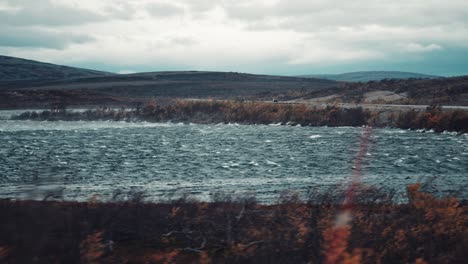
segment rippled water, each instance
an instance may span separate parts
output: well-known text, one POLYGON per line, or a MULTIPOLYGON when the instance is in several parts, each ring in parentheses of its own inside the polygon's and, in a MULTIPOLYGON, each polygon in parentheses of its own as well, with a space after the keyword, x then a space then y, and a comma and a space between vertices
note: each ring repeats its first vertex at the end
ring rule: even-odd
MULTIPOLYGON (((362 128, 343 127, 339 128, 248 125, 195 125, 148 123, 100 122, 45 122, 0 120, 0 198, 37 198, 47 191, 62 190, 66 199, 84 200, 96 193, 106 200, 116 191, 143 190, 154 200, 168 199, 185 194, 208 200, 211 194, 222 191, 255 194, 260 201, 274 201, 283 190, 292 190, 304 193, 312 186, 326 187, 338 184, 346 185, 349 181, 355 157, 359 147, 362 128)), ((440 195, 459 189, 463 198, 468 195, 462 188, 468 186, 468 137, 464 135, 428 133, 394 129, 375 129, 372 135, 369 152, 365 156, 363 181, 367 184, 403 191, 406 185, 414 182, 431 180, 440 195)))

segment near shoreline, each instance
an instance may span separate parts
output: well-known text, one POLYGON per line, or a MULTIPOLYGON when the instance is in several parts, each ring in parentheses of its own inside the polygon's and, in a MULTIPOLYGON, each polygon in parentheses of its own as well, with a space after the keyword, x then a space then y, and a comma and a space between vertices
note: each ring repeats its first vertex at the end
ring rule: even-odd
POLYGON ((93 199, 86 202, 23 201, 0 200, 0 262, 5 263, 219 263, 464 263, 468 247, 467 204, 449 197, 439 199, 420 191, 420 184, 408 186, 408 204, 391 204, 391 194, 380 193, 370 189, 357 194, 353 206, 345 209, 330 196, 324 193, 318 202, 302 202, 294 195, 285 196, 277 205, 259 205, 253 199, 235 200, 224 197, 213 203, 209 203, 181 200, 170 203, 144 203, 138 197, 128 201, 101 203, 93 199), (343 221, 343 212, 347 212, 347 221, 343 221))

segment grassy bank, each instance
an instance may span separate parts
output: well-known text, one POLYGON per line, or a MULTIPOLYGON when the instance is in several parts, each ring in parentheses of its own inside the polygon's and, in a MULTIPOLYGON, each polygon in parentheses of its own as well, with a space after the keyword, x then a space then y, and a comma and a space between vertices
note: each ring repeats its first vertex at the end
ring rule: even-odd
POLYGON ((389 200, 388 195, 367 189, 354 196, 356 203, 350 208, 351 220, 344 223, 338 220, 343 208, 330 197, 323 196, 319 202, 302 202, 294 195, 285 195, 277 205, 257 205, 253 199, 235 200, 226 197, 210 203, 179 201, 163 204, 144 203, 139 200, 101 203, 91 200, 87 203, 67 202, 11 201, 6 200, 0 201, 0 262, 5 263, 211 263, 461 263, 466 260, 468 249, 468 205, 459 203, 455 198, 437 198, 419 191, 419 184, 408 187, 408 203, 396 205, 389 200))

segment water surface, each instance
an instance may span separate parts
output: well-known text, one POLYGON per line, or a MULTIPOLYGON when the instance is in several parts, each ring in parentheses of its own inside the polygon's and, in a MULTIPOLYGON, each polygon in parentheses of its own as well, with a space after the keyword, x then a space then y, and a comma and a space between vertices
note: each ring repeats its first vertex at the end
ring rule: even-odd
MULTIPOLYGON (((344 186, 348 183, 359 147, 362 128, 344 127, 339 128, 250 125, 191 125, 164 123, 134 123, 101 121, 91 122, 47 122, 0 120, 0 198, 41 198, 49 191, 59 190, 68 200, 85 200, 97 193, 101 199, 108 199, 118 191, 145 191, 149 199, 162 200, 188 195, 201 199, 209 199, 216 191, 254 194, 261 202, 273 202, 284 189, 304 193, 312 187, 325 188, 338 184, 344 186)), ((463 187, 468 186, 468 139, 466 135, 426 133, 396 129, 373 129, 369 150, 364 158, 363 179, 365 184, 394 189, 403 192, 406 185, 419 181, 431 181, 437 194, 446 194, 460 189, 462 198, 468 196, 463 187)))

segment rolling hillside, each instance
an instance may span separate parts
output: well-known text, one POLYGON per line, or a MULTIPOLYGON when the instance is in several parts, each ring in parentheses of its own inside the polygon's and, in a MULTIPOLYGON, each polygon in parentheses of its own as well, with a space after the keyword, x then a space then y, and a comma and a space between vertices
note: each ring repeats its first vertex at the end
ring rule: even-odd
POLYGON ((52 64, 12 57, 4 56, 0 56, 0 81, 42 80, 77 78, 99 76, 108 76, 113 74, 99 71, 71 67, 52 64))
POLYGON ((260 75, 230 72, 198 72, 191 71, 187 72, 159 72, 123 75, 115 75, 83 78, 48 80, 32 80, 12 82, 0 82, 0 86, 8 90, 59 90, 63 91, 76 90, 88 90, 121 96, 158 96, 181 97, 207 97, 211 96, 218 97, 227 98, 239 96, 249 96, 263 93, 282 92, 292 90, 313 90, 330 87, 338 85, 335 81, 311 78, 306 78, 260 75))
POLYGON ((154 99, 189 98, 237 99, 254 100, 270 100, 276 97, 283 101, 292 100, 311 100, 327 102, 375 103, 420 104, 440 103, 450 105, 468 105, 468 76, 430 79, 437 76, 431 76, 400 72, 365 72, 345 74, 341 78, 353 76, 354 80, 366 78, 385 78, 381 81, 363 82, 347 82, 306 77, 296 77, 261 75, 231 72, 184 71, 139 73, 133 74, 114 74, 43 63, 8 57, 0 57, 0 109, 29 108, 27 107, 43 108, 59 102, 71 106, 80 107, 111 105, 132 105, 154 99))
POLYGON ((406 80, 390 79, 379 81, 363 83, 353 82, 344 83, 342 86, 318 90, 298 95, 294 98, 283 97, 282 100, 295 99, 308 100, 333 103, 334 102, 359 103, 384 103, 401 104, 426 105, 434 103, 438 104, 449 105, 468 106, 468 76, 453 77, 434 79, 410 79, 406 80))
POLYGON ((170 98, 204 98, 235 99, 270 98, 275 95, 291 91, 313 91, 343 85, 335 81, 313 78, 261 75, 231 72, 214 72, 192 71, 166 72, 154 72, 131 74, 112 74, 28 61, 13 58, 3 59, 8 62, 0 66, 0 108, 10 108, 43 107, 57 101, 65 101, 70 105, 110 105, 132 103, 136 101, 144 101, 159 97, 170 98))
POLYGON ((305 77, 318 78, 339 81, 354 82, 358 82, 379 81, 385 79, 409 79, 413 78, 424 79, 428 79, 443 78, 440 76, 428 75, 424 74, 408 72, 392 71, 362 71, 358 72, 354 72, 338 74, 319 74, 303 75, 299 77, 305 77))

